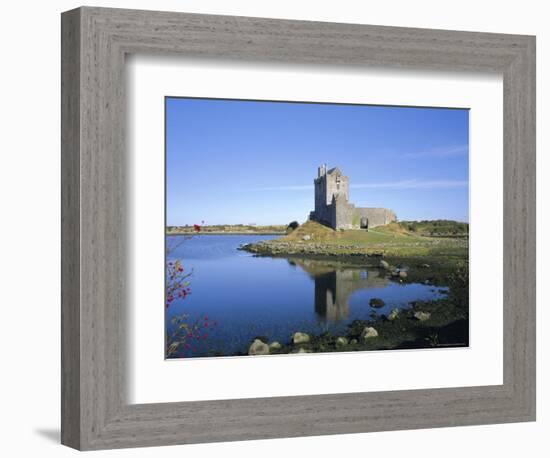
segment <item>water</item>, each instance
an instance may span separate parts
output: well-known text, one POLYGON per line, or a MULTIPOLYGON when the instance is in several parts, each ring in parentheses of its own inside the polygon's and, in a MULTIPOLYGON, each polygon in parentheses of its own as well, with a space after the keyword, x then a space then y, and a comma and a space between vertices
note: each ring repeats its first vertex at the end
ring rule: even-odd
POLYGON ((348 324, 357 319, 369 319, 374 314, 388 314, 394 308, 410 307, 410 301, 439 299, 444 296, 446 290, 422 284, 401 284, 379 276, 378 269, 313 260, 258 257, 236 249, 243 244, 272 239, 277 236, 243 235, 197 235, 192 237, 171 236, 167 237, 167 245, 172 248, 167 260, 181 259, 186 272, 193 272, 189 278, 191 293, 185 299, 177 299, 169 305, 166 315, 167 332, 172 333, 176 328, 172 320, 176 316, 186 314, 184 323, 190 324, 197 323, 201 329, 199 338, 188 339, 175 356, 207 356, 245 353, 254 337, 263 336, 272 341, 288 342, 295 331, 317 334, 325 331, 344 334, 348 324), (371 298, 381 298, 386 304, 383 308, 374 309, 368 305, 371 298))

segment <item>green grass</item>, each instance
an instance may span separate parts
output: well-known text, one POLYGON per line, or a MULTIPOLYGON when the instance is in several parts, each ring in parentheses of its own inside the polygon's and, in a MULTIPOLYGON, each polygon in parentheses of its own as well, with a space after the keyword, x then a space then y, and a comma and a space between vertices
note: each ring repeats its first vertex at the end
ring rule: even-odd
POLYGON ((386 256, 439 256, 437 255, 468 257, 468 239, 463 237, 429 237, 410 232, 400 223, 395 223, 385 226, 381 226, 368 230, 357 230, 335 231, 316 222, 308 221, 290 234, 270 243, 275 244, 293 243, 304 248, 322 246, 332 253, 346 255, 351 251, 367 254, 380 254, 386 256), (309 240, 303 240, 306 235, 309 240))
POLYGON ((422 221, 403 221, 396 223, 409 232, 425 236, 456 237, 463 236, 467 236, 469 232, 469 227, 468 223, 446 220, 431 220, 429 221, 426 220, 422 221))
POLYGON ((469 246, 467 237, 435 237, 423 236, 410 232, 399 223, 395 223, 374 228, 368 231, 360 230, 335 231, 316 222, 308 221, 288 235, 274 240, 256 243, 243 248, 253 253, 265 256, 312 258, 374 266, 378 266, 381 258, 390 264, 391 268, 402 267, 409 268, 407 277, 403 282, 424 282, 428 280, 431 284, 448 285, 455 282, 454 278, 468 273, 469 267, 469 246))

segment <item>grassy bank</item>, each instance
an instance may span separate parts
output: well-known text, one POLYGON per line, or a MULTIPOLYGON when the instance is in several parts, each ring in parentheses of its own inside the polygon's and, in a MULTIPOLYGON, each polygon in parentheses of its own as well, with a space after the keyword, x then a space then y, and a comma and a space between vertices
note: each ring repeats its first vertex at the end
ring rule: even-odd
POLYGON ((259 255, 276 256, 307 256, 334 258, 355 258, 358 262, 369 263, 376 262, 370 258, 388 258, 396 265, 406 260, 426 264, 428 259, 439 264, 447 264, 454 261, 468 261, 468 239, 463 236, 453 238, 448 236, 438 237, 420 235, 409 231, 401 223, 394 223, 369 230, 358 230, 336 231, 312 221, 308 221, 288 235, 277 239, 244 246, 245 250, 259 255))

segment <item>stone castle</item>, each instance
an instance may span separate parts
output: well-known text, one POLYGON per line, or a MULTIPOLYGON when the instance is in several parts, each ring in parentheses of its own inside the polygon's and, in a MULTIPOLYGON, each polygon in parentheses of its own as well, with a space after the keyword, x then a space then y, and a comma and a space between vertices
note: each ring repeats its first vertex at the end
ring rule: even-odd
POLYGON ((349 178, 343 174, 337 166, 328 170, 325 165, 321 165, 318 169, 318 177, 314 179, 315 195, 315 210, 310 213, 310 219, 335 229, 366 229, 387 224, 396 220, 396 215, 392 210, 381 208, 369 208, 357 207, 349 201, 349 178))

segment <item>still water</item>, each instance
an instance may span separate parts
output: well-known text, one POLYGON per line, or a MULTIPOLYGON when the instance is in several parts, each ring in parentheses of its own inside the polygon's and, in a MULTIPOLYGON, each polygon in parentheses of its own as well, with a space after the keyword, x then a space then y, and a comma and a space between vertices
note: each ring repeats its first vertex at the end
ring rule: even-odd
POLYGON ((422 284, 401 284, 379 276, 378 268, 345 265, 335 262, 290 258, 256 257, 249 253, 236 249, 241 245, 276 238, 276 236, 242 235, 195 235, 191 237, 167 236, 167 246, 171 248, 166 261, 180 259, 186 272, 193 272, 189 278, 191 293, 184 299, 175 300, 166 311, 167 333, 174 331, 173 316, 186 315, 185 321, 191 323, 208 323, 208 328, 202 330, 206 337, 192 343, 180 356, 191 357, 245 353, 254 337, 263 336, 272 341, 288 342, 295 331, 319 334, 325 331, 344 334, 347 325, 356 319, 369 319, 374 314, 387 314, 394 308, 410 307, 410 301, 439 299, 445 295, 445 289, 422 284), (386 305, 376 310, 368 304, 371 298, 381 298, 386 305))

